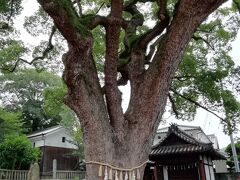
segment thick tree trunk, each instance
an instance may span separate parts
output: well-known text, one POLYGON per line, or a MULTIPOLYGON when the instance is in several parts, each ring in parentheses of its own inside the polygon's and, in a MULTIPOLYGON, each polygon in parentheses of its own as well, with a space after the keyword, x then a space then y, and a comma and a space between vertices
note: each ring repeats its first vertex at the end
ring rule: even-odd
MULTIPOLYGON (((129 106, 125 114, 120 107, 121 101, 117 85, 117 76, 118 44, 121 25, 122 1, 112 0, 112 10, 110 16, 107 17, 107 25, 105 26, 107 35, 106 42, 108 48, 106 52, 105 73, 106 97, 104 97, 99 81, 97 72, 92 55, 92 51, 93 39, 90 33, 83 30, 83 26, 78 22, 79 18, 73 10, 70 1, 62 0, 55 1, 51 0, 38 0, 45 10, 54 20, 55 24, 68 42, 69 50, 63 57, 65 68, 63 78, 68 87, 68 93, 66 99, 66 104, 74 110, 81 122, 84 132, 85 159, 87 163, 87 180, 99 180, 104 178, 98 176, 99 163, 107 164, 118 168, 131 169, 143 164, 139 169, 142 178, 146 161, 150 152, 153 138, 165 108, 169 86, 180 61, 185 48, 199 25, 210 13, 224 2, 224 0, 203 0, 200 2, 197 0, 180 0, 178 6, 176 13, 171 22, 170 26, 166 29, 166 33, 148 69, 144 66, 145 55, 144 44, 151 40, 152 35, 156 35, 157 31, 164 29, 156 27, 153 32, 144 37, 140 45, 131 50, 130 57, 131 61, 127 64, 127 70, 131 86, 131 94, 129 106)), ((165 21, 163 26, 167 25, 165 21)))
MULTIPOLYGON (((159 87, 160 94, 157 101, 156 100, 154 95, 151 96, 152 91, 149 91, 149 87, 154 90, 158 84, 151 78, 147 80, 153 83, 148 86, 144 87, 140 79, 139 83, 133 84, 133 89, 138 89, 138 95, 142 94, 142 97, 137 97, 136 101, 133 107, 140 107, 139 111, 132 114, 128 111, 126 114, 124 126, 124 138, 120 142, 115 132, 115 131, 110 124, 107 116, 107 112, 101 92, 101 89, 98 82, 98 78, 95 70, 93 60, 91 54, 91 46, 85 47, 90 49, 82 51, 70 46, 69 52, 64 55, 63 60, 64 64, 65 64, 64 79, 69 88, 66 102, 76 113, 81 121, 84 131, 84 140, 85 158, 86 162, 90 162, 105 163, 120 168, 129 169, 142 165, 139 169, 142 177, 146 163, 142 164, 148 160, 148 156, 150 152, 152 140, 154 134, 157 126, 153 124, 153 120, 156 121, 160 119, 164 111, 167 98, 166 94, 168 93, 169 80, 165 80, 160 84, 164 84, 168 85, 159 87), (78 71, 79 66, 83 70, 82 72, 78 71), (145 97, 149 97, 147 102, 146 101, 145 97), (87 76, 92 73, 91 77, 87 76), (148 103, 144 106, 144 102, 148 103), (157 102, 158 105, 154 104, 157 102), (147 107, 146 109, 142 107, 147 107)), ((99 164, 91 163, 87 164, 87 179, 92 180, 104 179, 98 175, 99 164)), ((132 55, 132 59, 140 63, 143 57, 140 52, 137 52, 132 55)))
MULTIPOLYGON (((147 161, 151 145, 151 141, 146 133, 147 127, 137 128, 135 122, 126 123, 129 121, 126 120, 124 135, 124 139, 120 143, 115 136, 114 130, 110 125, 107 115, 107 111, 105 107, 104 100, 102 99, 101 92, 98 82, 97 74, 93 73, 91 67, 88 67, 89 63, 85 64, 80 63, 86 61, 93 62, 91 57, 83 51, 74 50, 74 48, 64 55, 64 63, 66 67, 64 74, 64 78, 69 88, 68 95, 66 98, 66 102, 76 113, 81 121, 84 131, 84 139, 85 159, 87 162, 92 161, 106 163, 113 166, 125 168, 133 168, 147 161), (84 68, 84 72, 75 74, 74 68, 86 65, 88 66, 84 68), (90 73, 96 75, 91 77, 86 76, 90 73), (89 58, 83 61, 82 57, 89 58), (89 92, 90 89, 95 91, 89 92)), ((99 165, 90 163, 91 164, 87 164, 87 179, 93 180, 102 179, 104 178, 98 176, 98 171, 99 165)), ((140 122, 148 118, 149 114, 142 114, 142 118, 137 120, 140 122)), ((140 168, 142 175, 143 173, 144 165, 140 168)), ((165 106, 163 104, 162 109, 162 113, 165 106)))
MULTIPOLYGON (((106 163, 113 166, 126 169, 126 168, 130 169, 138 166, 147 161, 151 146, 152 139, 154 132, 153 126, 149 126, 144 123, 140 128, 139 123, 142 122, 146 122, 146 119, 150 119, 151 114, 139 111, 139 116, 137 120, 125 119, 124 128, 124 139, 119 141, 114 130, 110 124, 107 115, 107 110, 101 93, 101 89, 98 82, 98 78, 95 70, 91 54, 90 46, 84 48, 90 48, 89 50, 80 51, 74 47, 70 47, 69 52, 63 56, 63 61, 65 65, 64 79, 69 88, 67 97, 66 98, 66 103, 74 110, 81 121, 81 125, 83 126, 84 134, 84 138, 85 160, 88 162, 106 163), (77 71, 79 67, 82 67, 82 72, 77 71), (89 78, 88 74, 93 74, 89 78), (89 63, 82 63, 87 62, 89 63)), ((92 180, 103 179, 103 177, 98 177, 98 172, 99 164, 89 163, 87 166, 87 179, 92 180)), ((166 96, 162 94, 162 104, 158 110, 160 117, 164 111, 166 100, 166 96)), ((139 168, 142 176, 145 164, 139 168)), ((139 103, 141 104, 141 99, 139 99, 139 103)))

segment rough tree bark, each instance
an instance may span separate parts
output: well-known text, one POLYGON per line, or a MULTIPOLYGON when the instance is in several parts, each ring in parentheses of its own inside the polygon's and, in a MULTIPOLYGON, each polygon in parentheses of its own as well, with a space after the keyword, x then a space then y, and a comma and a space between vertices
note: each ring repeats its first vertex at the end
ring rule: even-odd
MULTIPOLYGON (((78 16, 69 0, 38 0, 44 9, 53 19, 56 26, 68 42, 69 50, 63 57, 65 68, 63 78, 68 87, 68 93, 66 97, 66 104, 74 110, 79 118, 84 131, 85 153, 85 157, 86 161, 95 161, 107 163, 122 168, 133 168, 146 161, 151 148, 153 136, 160 121, 165 108, 170 84, 176 70, 180 61, 185 48, 196 29, 207 16, 226 0, 180 0, 175 7, 175 15, 171 18, 168 17, 165 0, 159 0, 159 22, 153 29, 142 35, 134 46, 126 45, 127 53, 129 59, 128 63, 120 68, 117 67, 119 56, 118 52, 119 46, 119 39, 121 28, 128 32, 133 28, 137 28, 132 25, 142 25, 143 18, 135 19, 135 24, 130 21, 125 21, 122 16, 122 11, 127 11, 133 14, 138 12, 135 5, 136 1, 130 1, 124 4, 123 0, 111 0, 111 13, 106 17, 95 16, 86 24, 82 24, 83 19, 78 16), (105 73, 105 87, 101 88, 92 54, 93 40, 90 30, 99 25, 105 26, 106 34, 105 73), (131 93, 130 102, 127 111, 124 113, 121 107, 121 94, 118 87, 120 80, 117 79, 119 71, 122 75, 122 78, 125 82, 129 79, 131 86, 131 93), (145 65, 146 61, 146 50, 149 42, 165 31, 166 32, 159 43, 157 51, 148 62, 148 69, 145 65)), ((87 164, 87 179, 92 180, 103 179, 98 176, 98 166, 94 164, 87 164)), ((141 169, 141 175, 143 175, 144 165, 141 169)))

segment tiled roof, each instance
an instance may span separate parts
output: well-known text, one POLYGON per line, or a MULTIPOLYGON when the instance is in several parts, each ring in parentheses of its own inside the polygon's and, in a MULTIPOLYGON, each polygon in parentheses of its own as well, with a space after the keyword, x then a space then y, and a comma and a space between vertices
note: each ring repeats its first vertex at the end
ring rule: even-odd
POLYGON ((46 129, 33 132, 30 134, 26 136, 29 138, 45 135, 51 133, 60 129, 63 128, 62 126, 58 125, 56 126, 50 127, 46 129))
POLYGON ((224 159, 225 157, 219 152, 213 148, 212 143, 205 143, 211 141, 201 141, 201 139, 197 139, 192 136, 188 133, 181 129, 175 124, 173 124, 169 127, 168 131, 162 140, 160 140, 157 144, 153 146, 150 156, 157 156, 174 155, 178 154, 195 153, 205 153, 210 154, 213 158, 218 159, 224 159), (170 136, 172 136, 172 135, 179 138, 183 142, 185 143, 179 145, 177 141, 176 144, 166 144, 166 142, 168 142, 170 136))
POLYGON ((203 146, 188 144, 184 145, 181 145, 167 146, 158 147, 153 149, 151 153, 151 155, 161 155, 176 154, 180 154, 196 152, 201 152, 206 151, 210 148, 207 146, 203 146))

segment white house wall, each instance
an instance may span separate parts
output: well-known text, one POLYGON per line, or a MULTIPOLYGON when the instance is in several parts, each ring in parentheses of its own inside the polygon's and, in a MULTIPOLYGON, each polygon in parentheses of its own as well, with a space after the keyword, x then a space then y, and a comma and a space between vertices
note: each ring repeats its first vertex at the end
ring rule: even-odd
POLYGON ((35 147, 40 147, 44 146, 44 141, 43 136, 38 136, 36 137, 32 137, 28 139, 32 142, 32 143, 34 146, 35 147))
POLYGON ((76 149, 77 147, 71 143, 70 144, 69 140, 72 141, 72 138, 67 134, 66 133, 64 128, 61 128, 57 130, 47 134, 35 137, 33 137, 29 138, 32 143, 33 143, 35 147, 49 146, 54 147, 67 148, 76 149), (65 137, 65 142, 62 142, 62 138, 65 137))
POLYGON ((64 129, 62 129, 58 131, 48 135, 45 138, 45 146, 60 147, 65 148, 69 148, 76 149, 76 145, 75 147, 72 143, 70 143, 67 141, 70 140, 72 141, 72 138, 68 135, 66 134, 64 129), (62 137, 65 137, 66 141, 64 142, 62 142, 62 137))
POLYGON ((44 140, 39 140, 35 142, 33 143, 35 143, 34 146, 36 147, 40 147, 44 146, 44 140))
POLYGON ((204 154, 203 159, 205 172, 206 176, 206 180, 215 180, 214 173, 213 174, 213 169, 212 162, 210 158, 207 158, 204 154))

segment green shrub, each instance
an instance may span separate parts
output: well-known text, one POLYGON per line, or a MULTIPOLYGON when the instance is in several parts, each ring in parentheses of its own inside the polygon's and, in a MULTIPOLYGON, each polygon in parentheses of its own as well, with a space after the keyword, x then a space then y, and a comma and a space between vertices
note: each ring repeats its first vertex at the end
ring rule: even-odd
POLYGON ((6 137, 2 143, 0 143, 0 168, 5 169, 29 169, 31 163, 36 162, 38 161, 41 156, 41 151, 37 148, 33 147, 31 142, 28 140, 26 136, 22 135, 20 136, 10 136, 6 137))

